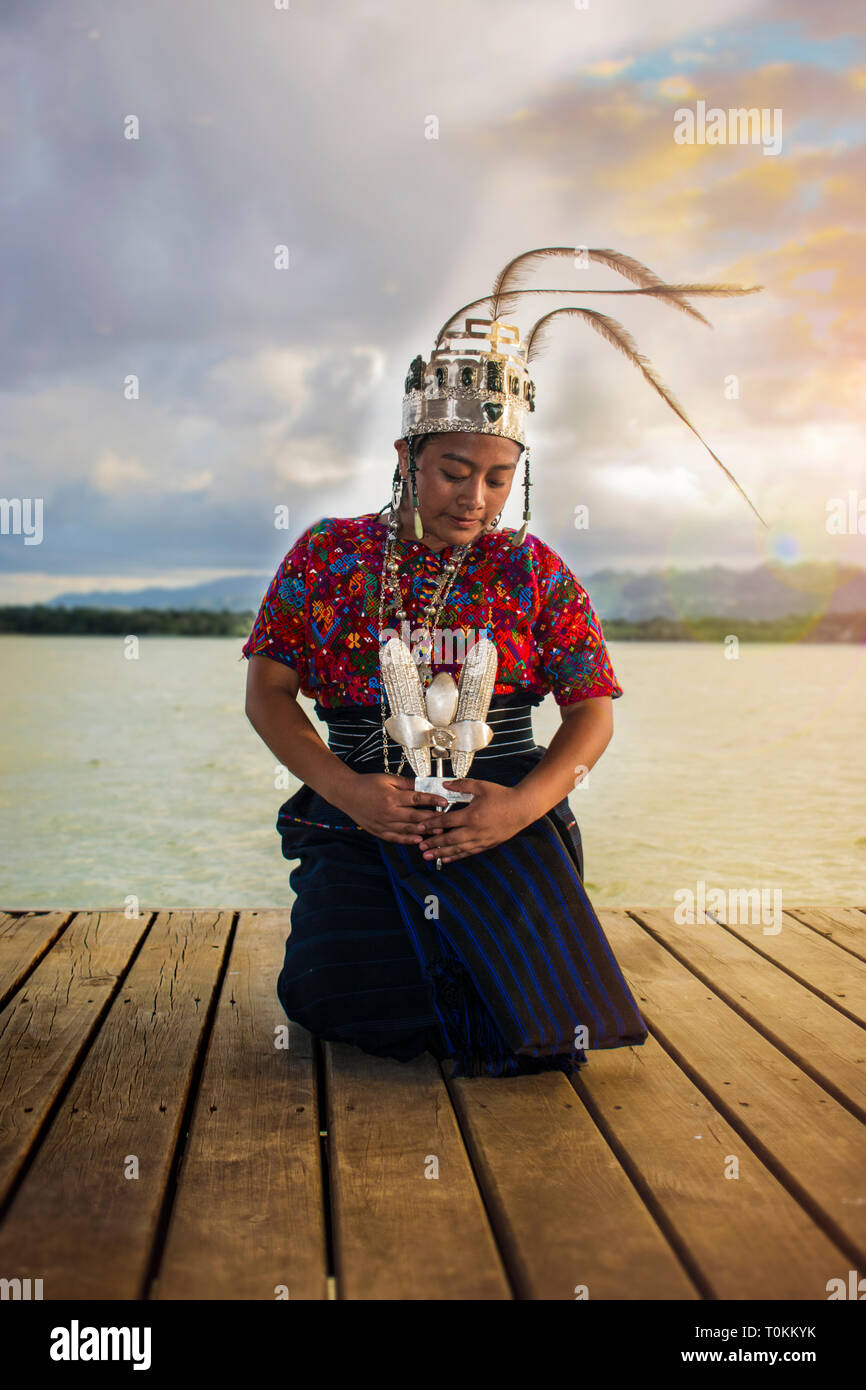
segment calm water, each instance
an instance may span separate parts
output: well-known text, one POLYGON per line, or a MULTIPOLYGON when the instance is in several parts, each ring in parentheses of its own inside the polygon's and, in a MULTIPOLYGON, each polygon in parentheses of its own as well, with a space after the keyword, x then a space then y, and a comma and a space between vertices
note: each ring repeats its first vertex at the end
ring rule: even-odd
MULTIPOLYGON (((289 862, 282 858, 275 823, 278 808, 297 785, 275 786, 275 763, 242 712, 246 666, 236 639, 144 638, 138 660, 126 660, 118 638, 0 636, 0 742, 2 753, 0 905, 15 908, 120 908, 132 893, 144 908, 278 906, 290 903, 289 862)), ((866 797, 863 759, 866 730, 866 654, 855 646, 741 646, 739 660, 726 660, 720 645, 612 643, 613 663, 626 694, 615 703, 616 734, 606 754, 571 800, 584 837, 587 886, 597 905, 671 905, 676 890, 696 886, 780 888, 784 903, 866 904, 866 797)), ((550 698, 535 714, 537 741, 548 744, 559 721, 550 698)))

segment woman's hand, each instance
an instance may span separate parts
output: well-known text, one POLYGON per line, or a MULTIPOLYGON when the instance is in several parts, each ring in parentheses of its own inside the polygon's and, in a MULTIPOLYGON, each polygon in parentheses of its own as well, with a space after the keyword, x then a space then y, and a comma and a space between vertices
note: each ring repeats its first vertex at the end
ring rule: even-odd
POLYGON ((355 774, 354 780, 340 798, 340 807, 355 819, 361 827, 379 838, 400 843, 417 844, 421 841, 420 824, 429 822, 436 806, 449 804, 445 798, 435 794, 414 791, 414 779, 388 774, 371 774, 355 774))
POLYGON ((441 858, 443 864, 483 851, 505 841, 532 822, 539 813, 531 808, 525 796, 515 787, 507 787, 491 782, 473 779, 443 780, 446 789, 471 793, 474 799, 467 805, 456 804, 455 810, 420 818, 425 833, 420 847, 425 859, 441 858))

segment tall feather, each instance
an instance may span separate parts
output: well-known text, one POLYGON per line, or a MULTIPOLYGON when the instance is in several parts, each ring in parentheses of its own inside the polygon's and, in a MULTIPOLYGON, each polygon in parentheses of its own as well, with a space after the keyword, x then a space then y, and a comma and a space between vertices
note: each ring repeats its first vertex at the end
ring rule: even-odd
POLYGON ((664 386, 652 365, 638 350, 635 342, 625 328, 615 320, 596 311, 574 306, 565 306, 554 310, 540 318, 532 328, 527 338, 527 362, 544 344, 550 321, 563 314, 579 317, 628 358, 639 370, 652 387, 695 435, 707 451, 733 484, 762 524, 767 525, 744 490, 734 476, 713 451, 693 425, 669 389, 664 386))
MULTIPOLYGON (((528 275, 550 259, 569 257, 573 262, 579 249, 575 247, 549 247, 533 249, 511 259, 496 276, 491 294, 458 311, 444 326, 437 338, 437 344, 452 325, 462 317, 468 308, 489 305, 490 317, 495 320, 514 308, 514 292, 519 290, 528 275)), ((590 260, 604 265, 644 288, 665 283, 655 273, 632 257, 607 249, 580 248, 584 255, 590 260)), ((693 307, 682 301, 675 301, 677 308, 702 318, 693 307)), ((570 293, 572 289, 554 292, 570 293)))
MULTIPOLYGON (((577 247, 547 247, 522 253, 508 262, 495 279, 492 293, 463 306, 444 324, 436 338, 436 344, 472 310, 487 307, 493 321, 514 310, 519 295, 531 293, 616 293, 616 291, 591 291, 575 287, 535 290, 520 288, 527 275, 553 257, 575 259, 577 247)), ((608 249, 580 248, 587 258, 612 270, 640 287, 640 292, 656 294, 674 307, 709 326, 708 320, 683 297, 685 291, 692 294, 721 292, 721 287, 669 286, 653 271, 634 258, 608 249)), ((752 293, 761 287, 730 287, 724 290, 725 294, 752 293)))
MULTIPOLYGON (((511 260, 496 277, 491 296, 492 318, 501 317, 500 300, 512 290, 519 287, 527 275, 551 258, 568 258, 574 261, 578 248, 572 247, 550 247, 536 249, 521 254, 511 260)), ((589 260, 603 264, 641 287, 647 287, 664 283, 660 276, 632 257, 606 249, 588 249, 580 248, 589 260)))
MULTIPOLYGON (((759 292, 764 286, 751 286, 747 287, 725 284, 698 284, 676 285, 661 284, 638 289, 622 290, 598 290, 533 287, 510 291, 504 309, 500 299, 500 317, 510 314, 516 306, 515 300, 525 295, 552 294, 611 295, 644 295, 661 298, 664 302, 673 301, 673 307, 682 308, 683 304, 678 298, 684 294, 717 297, 729 297, 759 292)), ((491 304, 492 296, 486 296, 462 307, 443 327, 436 339, 437 345, 451 328, 475 309, 491 304)), ((709 321, 692 306, 687 306, 691 315, 707 326, 712 327, 709 321)))
MULTIPOLYGON (((551 258, 568 258, 573 262, 578 248, 571 247, 552 247, 533 250, 515 257, 497 276, 491 297, 494 319, 509 311, 510 293, 520 286, 527 275, 551 258)), ((589 261, 604 265, 645 290, 667 283, 649 268, 634 258, 610 249, 579 248, 589 261)), ((706 323, 702 315, 682 297, 673 297, 672 302, 674 307, 706 323)))

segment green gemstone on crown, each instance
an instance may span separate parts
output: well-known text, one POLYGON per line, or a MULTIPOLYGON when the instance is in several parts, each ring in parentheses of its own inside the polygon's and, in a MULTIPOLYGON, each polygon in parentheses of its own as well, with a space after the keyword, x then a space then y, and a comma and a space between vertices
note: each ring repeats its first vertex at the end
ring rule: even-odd
POLYGON ((503 407, 501 403, 491 402, 486 402, 483 407, 484 414, 492 422, 499 420, 503 412, 503 407))
POLYGON ((408 373, 405 380, 405 390, 408 391, 421 388, 423 384, 423 357, 419 354, 413 360, 410 365, 408 373))
POLYGON ((488 361, 487 366, 487 389, 493 391, 504 391, 504 375, 502 363, 494 361, 488 361))

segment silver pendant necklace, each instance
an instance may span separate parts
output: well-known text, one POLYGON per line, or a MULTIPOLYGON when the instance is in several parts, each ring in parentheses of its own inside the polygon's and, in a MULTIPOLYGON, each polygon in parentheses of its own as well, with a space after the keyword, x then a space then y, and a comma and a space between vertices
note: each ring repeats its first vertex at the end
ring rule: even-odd
MULTIPOLYGON (((430 600, 423 608, 424 622, 418 625, 424 629, 424 654, 418 666, 422 689, 426 689, 432 679, 432 632, 436 627, 451 590, 471 546, 467 544, 457 548, 453 558, 444 563, 436 589, 430 600)), ((395 551, 399 528, 399 509, 403 488, 402 480, 399 489, 395 482, 383 555, 379 600, 379 635, 386 629, 384 612, 388 594, 396 595, 397 609, 394 615, 397 620, 403 621, 409 616, 403 607, 399 579, 399 564, 395 551)), ((387 713, 383 680, 380 672, 380 703, 384 767, 385 773, 390 773, 387 732, 385 728, 387 713)), ((404 754, 396 771, 398 776, 406 760, 404 754)))

